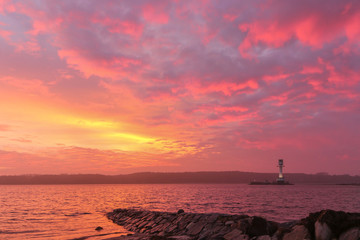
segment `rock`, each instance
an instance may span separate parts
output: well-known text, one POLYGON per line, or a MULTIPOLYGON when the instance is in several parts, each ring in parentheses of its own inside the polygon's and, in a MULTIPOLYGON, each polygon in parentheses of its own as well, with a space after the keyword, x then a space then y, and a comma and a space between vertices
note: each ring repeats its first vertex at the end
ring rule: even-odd
POLYGON ((267 223, 267 227, 268 235, 272 236, 278 229, 279 228, 279 224, 275 222, 271 221, 268 221, 267 223))
POLYGON ((225 235, 224 234, 224 239, 228 240, 232 240, 235 239, 240 236, 243 235, 243 232, 237 229, 235 229, 233 230, 225 235))
POLYGON ((250 224, 249 219, 243 219, 239 221, 236 224, 236 228, 240 229, 242 232, 247 233, 250 227, 250 224))
POLYGON ((197 238, 201 240, 205 240, 207 239, 211 236, 213 235, 213 226, 211 224, 207 224, 202 230, 199 235, 199 238, 197 238))
MULTIPOLYGON (((138 238, 132 238, 139 240, 171 239, 171 235, 174 235, 174 239, 221 240, 234 240, 238 239, 243 240, 301 240, 305 239, 330 240, 338 239, 343 240, 360 240, 360 213, 348 213, 340 211, 325 210, 311 214, 300 221, 294 221, 286 223, 278 223, 266 220, 260 217, 251 217, 244 215, 212 214, 186 213, 180 208, 177 213, 143 211, 138 209, 116 209, 112 213, 108 213, 107 217, 128 230, 136 232, 138 238)), ((103 229, 101 227, 96 227, 97 232, 103 229)))
POLYGON ((177 213, 178 214, 179 214, 186 212, 182 209, 179 209, 177 213))
MULTIPOLYGON (((338 238, 341 234, 349 229, 356 227, 360 227, 360 213, 348 213, 341 211, 326 210, 322 210, 322 211, 314 213, 310 213, 308 217, 301 220, 301 224, 305 225, 308 229, 312 237, 315 238, 316 236, 316 231, 320 238, 320 230, 322 231, 327 231, 327 235, 329 230, 332 232, 330 238, 338 238), (316 230, 316 226, 318 226, 318 230, 316 230), (326 226, 322 224, 326 224, 327 228, 326 226)), ((321 234, 325 234, 324 232, 321 234)), ((325 235, 322 237, 326 237, 325 235)))
POLYGON ((352 228, 348 230, 340 235, 339 240, 359 240, 360 238, 360 228, 352 228))
POLYGON ((251 224, 249 228, 248 233, 250 236, 251 237, 256 236, 267 235, 268 234, 267 227, 267 222, 264 218, 255 216, 255 217, 252 218, 251 224))
POLYGON ((255 239, 257 240, 272 240, 272 238, 268 235, 262 235, 264 236, 260 236, 255 239))
POLYGON ((278 227, 285 228, 289 228, 289 229, 293 227, 299 223, 301 221, 295 220, 297 221, 293 221, 281 223, 278 224, 278 227))
POLYGON ((209 216, 208 221, 210 223, 212 223, 216 221, 220 215, 221 214, 213 214, 209 216))
POLYGON ((283 240, 302 240, 306 239, 310 240, 311 239, 310 234, 307 228, 303 225, 296 225, 291 232, 284 235, 283 240))
POLYGON ((168 227, 167 228, 165 231, 165 232, 170 233, 171 233, 177 229, 177 225, 173 224, 168 227))
POLYGON ((230 227, 233 223, 234 225, 234 221, 230 220, 230 221, 225 222, 225 225, 230 225, 230 227))
POLYGON ((200 233, 203 228, 206 224, 205 222, 201 222, 193 223, 193 222, 186 228, 188 229, 186 233, 190 235, 196 235, 200 233))
POLYGON ((332 236, 332 232, 328 225, 326 223, 322 223, 318 221, 316 221, 315 224, 315 238, 318 240, 331 240, 332 236))
POLYGON ((184 235, 180 235, 182 236, 171 236, 167 238, 169 239, 184 240, 190 240, 191 238, 191 237, 184 235))
POLYGON ((95 228, 96 231, 100 231, 104 229, 100 226, 99 226, 95 228))

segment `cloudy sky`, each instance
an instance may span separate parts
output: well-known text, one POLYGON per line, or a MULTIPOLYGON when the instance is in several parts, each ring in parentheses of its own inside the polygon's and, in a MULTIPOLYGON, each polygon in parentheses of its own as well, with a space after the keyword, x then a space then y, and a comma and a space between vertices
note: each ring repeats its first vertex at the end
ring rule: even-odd
POLYGON ((95 0, 0 0, 0 175, 38 173, 92 173, 117 174, 144 171, 196 171, 231 170, 265 172, 276 172, 277 158, 285 159, 285 172, 347 174, 360 175, 360 2, 347 0, 283 0, 133 0, 129 1, 95 0))

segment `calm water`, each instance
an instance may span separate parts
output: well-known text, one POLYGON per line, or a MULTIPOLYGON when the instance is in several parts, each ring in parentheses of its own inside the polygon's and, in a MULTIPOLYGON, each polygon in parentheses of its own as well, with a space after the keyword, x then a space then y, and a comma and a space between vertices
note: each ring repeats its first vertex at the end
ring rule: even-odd
POLYGON ((223 185, 219 184, 186 184, 182 185, 35 185, 25 186, 21 185, 11 186, 0 185, 0 239, 71 239, 86 236, 92 236, 88 239, 103 239, 127 233, 125 229, 108 221, 104 214, 115 208, 122 208, 133 207, 151 210, 168 211, 174 212, 181 208, 188 212, 195 212, 208 213, 212 212, 255 215, 263 216, 268 219, 281 222, 300 219, 312 212, 327 208, 337 210, 360 212, 360 187, 352 186, 297 185, 289 186, 253 186, 242 184, 223 185), (102 226, 104 230, 100 232, 93 230, 98 226, 102 226), (110 234, 102 236, 95 236, 100 234, 110 234))

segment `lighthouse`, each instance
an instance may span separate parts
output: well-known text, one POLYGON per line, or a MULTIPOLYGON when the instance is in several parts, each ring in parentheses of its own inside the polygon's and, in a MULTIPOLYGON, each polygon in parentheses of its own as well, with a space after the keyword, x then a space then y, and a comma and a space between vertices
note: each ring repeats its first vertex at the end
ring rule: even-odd
POLYGON ((295 185, 287 181, 285 181, 283 174, 283 170, 284 164, 283 159, 279 159, 278 162, 279 171, 279 175, 276 181, 271 182, 267 181, 267 180, 263 182, 259 181, 252 181, 251 180, 250 185, 295 185))
POLYGON ((283 163, 283 159, 279 159, 278 162, 279 172, 279 176, 277 180, 277 183, 283 183, 285 182, 283 174, 283 167, 284 167, 283 163))

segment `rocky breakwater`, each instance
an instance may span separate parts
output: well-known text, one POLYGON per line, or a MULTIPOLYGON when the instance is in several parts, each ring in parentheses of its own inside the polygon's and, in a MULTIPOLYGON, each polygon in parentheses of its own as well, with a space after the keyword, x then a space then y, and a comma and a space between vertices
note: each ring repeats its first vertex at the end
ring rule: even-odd
MULTIPOLYGON (((131 209, 117 209, 112 212, 108 213, 107 217, 116 223, 122 226, 126 229, 140 234, 138 239, 179 239, 183 240, 192 239, 202 239, 249 240, 301 240, 305 239, 314 240, 331 240, 335 239, 344 240, 360 240, 360 213, 352 213, 338 212, 330 210, 325 210, 311 214, 306 218, 297 221, 286 223, 278 223, 254 216, 252 217, 246 215, 208 214, 186 213, 181 209, 177 213, 159 212, 131 209)), ((133 235, 130 239, 134 239, 133 235)))

